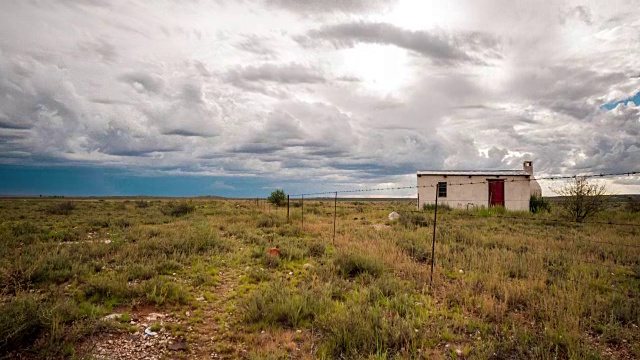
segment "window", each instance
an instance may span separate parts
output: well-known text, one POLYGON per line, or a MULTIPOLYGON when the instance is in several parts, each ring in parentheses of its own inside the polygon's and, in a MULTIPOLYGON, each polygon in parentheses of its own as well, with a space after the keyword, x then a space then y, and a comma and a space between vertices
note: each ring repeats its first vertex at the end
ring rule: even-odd
POLYGON ((437 186, 438 193, 438 197, 447 197, 447 182, 438 182, 438 188, 437 186))

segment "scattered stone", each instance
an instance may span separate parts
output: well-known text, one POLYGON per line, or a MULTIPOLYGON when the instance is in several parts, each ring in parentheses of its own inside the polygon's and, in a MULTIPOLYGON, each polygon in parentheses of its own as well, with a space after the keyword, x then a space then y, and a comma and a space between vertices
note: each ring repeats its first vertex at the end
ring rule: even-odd
POLYGON ((464 273, 463 269, 460 269, 459 272, 461 274, 463 274, 464 273))
POLYGON ((395 212, 391 212, 388 216, 389 220, 394 221, 399 219, 400 218, 400 214, 394 211, 395 212))
POLYGON ((186 311, 185 314, 187 317, 190 317, 190 311, 186 311))
POLYGON ((187 349, 187 341, 184 339, 179 339, 175 341, 168 347, 172 350, 175 351, 186 351, 187 349))
POLYGON ((303 266, 303 268, 308 269, 310 269, 314 267, 311 263, 305 263, 303 266))
POLYGON ((293 272, 292 271, 287 274, 292 275, 293 275, 293 272))
POLYGON ((151 329, 150 328, 146 328, 144 332, 145 335, 150 336, 155 336, 158 334, 155 332, 151 331, 151 329))
POLYGON ((103 317, 102 320, 106 321, 109 320, 116 320, 120 318, 121 314, 115 313, 111 314, 110 314, 103 317))
POLYGON ((250 265, 249 267, 248 265, 245 269, 245 271, 250 271, 251 269, 250 265))
POLYGON ((203 297, 200 297, 196 298, 196 301, 203 301, 206 299, 203 297))

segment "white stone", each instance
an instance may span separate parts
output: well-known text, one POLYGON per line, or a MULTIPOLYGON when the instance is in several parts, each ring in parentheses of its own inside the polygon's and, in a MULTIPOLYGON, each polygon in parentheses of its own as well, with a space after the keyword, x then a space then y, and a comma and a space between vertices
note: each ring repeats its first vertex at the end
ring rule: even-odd
POLYGON ((389 220, 393 220, 391 221, 398 220, 400 218, 400 214, 394 211, 395 212, 391 212, 388 216, 389 220))

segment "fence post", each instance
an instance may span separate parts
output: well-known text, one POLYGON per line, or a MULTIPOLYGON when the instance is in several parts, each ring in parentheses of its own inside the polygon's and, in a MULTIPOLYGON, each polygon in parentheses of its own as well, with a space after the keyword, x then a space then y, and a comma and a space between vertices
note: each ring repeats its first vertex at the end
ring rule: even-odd
POLYGON ((302 195, 301 204, 301 211, 302 227, 303 232, 304 230, 304 195, 302 195))
POLYGON ((289 222, 290 216, 290 206, 289 208, 290 201, 290 197, 291 196, 287 195, 287 222, 289 222))
POLYGON ((420 208, 420 201, 419 190, 418 188, 417 199, 417 209, 419 212, 420 208))
POLYGON ((434 216, 434 224, 432 240, 432 252, 431 267, 430 284, 430 288, 432 288, 434 263, 435 251, 436 226, 437 222, 438 197, 438 196, 440 184, 437 184, 436 187, 435 203, 434 216))
POLYGON ((334 214, 333 233, 333 245, 335 245, 336 228, 336 224, 337 206, 337 191, 335 192, 334 203, 334 214))

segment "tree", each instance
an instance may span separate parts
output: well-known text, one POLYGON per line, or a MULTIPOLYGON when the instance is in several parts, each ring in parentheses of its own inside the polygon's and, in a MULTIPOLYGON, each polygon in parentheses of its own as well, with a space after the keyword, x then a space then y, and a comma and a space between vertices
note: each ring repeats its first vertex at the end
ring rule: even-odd
POLYGON ((279 189, 273 191, 267 199, 268 202, 277 206, 284 206, 286 203, 286 195, 283 190, 279 189))
POLYGON ((586 218, 604 210, 606 207, 606 200, 607 190, 605 185, 593 184, 589 183, 587 177, 579 176, 573 179, 560 189, 552 190, 557 194, 564 198, 560 205, 563 210, 572 218, 577 222, 583 222, 586 218))

